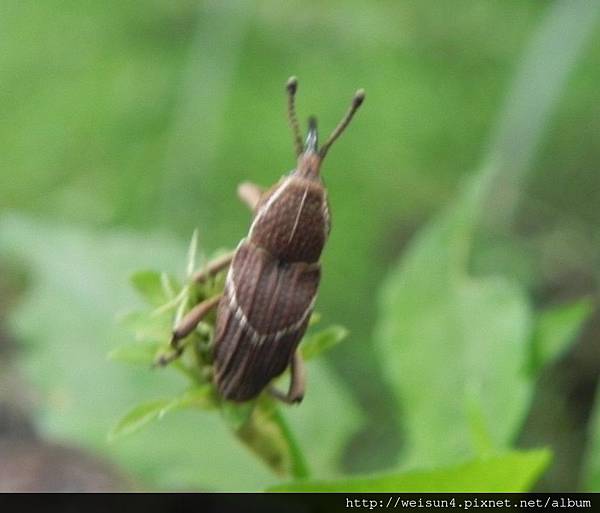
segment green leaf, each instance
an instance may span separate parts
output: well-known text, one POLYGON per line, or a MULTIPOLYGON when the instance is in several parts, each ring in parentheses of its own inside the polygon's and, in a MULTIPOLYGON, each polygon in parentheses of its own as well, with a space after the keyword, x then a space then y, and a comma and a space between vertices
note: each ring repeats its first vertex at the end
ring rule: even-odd
POLYGON ((310 335, 304 338, 300 346, 300 351, 304 360, 309 360, 316 357, 330 349, 339 343, 349 334, 345 327, 333 325, 316 333, 310 335))
POLYGON ((533 335, 531 371, 536 374, 545 366, 551 363, 566 351, 574 341, 582 326, 593 310, 593 303, 590 298, 586 298, 567 305, 562 305, 539 312, 533 335))
POLYGON ((468 275, 467 270, 474 228, 486 193, 490 174, 485 172, 478 175, 459 199, 417 237, 398 266, 385 281, 380 300, 380 318, 376 327, 375 344, 380 354, 382 367, 394 391, 406 425, 406 456, 411 464, 434 466, 450 463, 467 454, 475 455, 474 446, 482 440, 471 441, 473 412, 477 412, 478 433, 487 432, 495 448, 504 448, 511 442, 526 412, 531 392, 531 385, 524 374, 530 330, 531 314, 525 294, 516 284, 500 276, 475 278, 468 275))
POLYGON ((153 363, 158 351, 165 346, 165 344, 156 342, 150 343, 133 343, 120 345, 108 353, 108 357, 110 360, 128 363, 145 365, 149 368, 153 363))
POLYGON ((444 468, 359 477, 350 477, 333 480, 304 480, 272 487, 267 491, 286 492, 328 492, 365 493, 388 492, 393 493, 416 492, 524 492, 530 490, 552 459, 549 450, 536 450, 525 452, 513 451, 487 458, 473 460, 469 462, 444 468))
POLYGON ((135 407, 122 418, 110 431, 108 437, 108 441, 113 441, 122 436, 128 435, 137 431, 152 421, 162 418, 168 412, 173 401, 169 399, 161 399, 141 404, 135 407))
POLYGON ((483 219, 502 230, 510 226, 525 179, 568 75, 572 70, 600 11, 599 4, 556 2, 547 12, 533 37, 508 95, 508 101, 485 162, 467 187, 446 210, 415 239, 399 266, 389 275, 382 292, 376 340, 384 370, 393 388, 406 423, 408 457, 410 461, 434 465, 446 463, 473 450, 467 418, 476 418, 475 444, 485 447, 487 434, 496 448, 508 446, 514 438, 526 412, 533 388, 533 378, 525 373, 530 362, 528 347, 533 319, 525 291, 506 276, 474 277, 469 275, 474 230, 483 219))
POLYGON ((162 399, 146 402, 135 407, 122 418, 110 431, 108 437, 109 441, 113 441, 120 437, 134 433, 153 421, 162 419, 167 413, 177 409, 192 407, 197 407, 205 409, 209 409, 215 407, 214 397, 212 399, 212 390, 210 386, 206 385, 201 387, 196 387, 189 390, 181 396, 173 399, 162 399))
POLYGON ((486 457, 494 453, 494 442, 482 410, 480 404, 472 399, 466 403, 465 408, 468 416, 470 429, 471 441, 475 454, 479 457, 486 457))
POLYGON ((150 270, 142 270, 134 273, 130 279, 133 286, 143 299, 145 299, 150 305, 157 306, 161 305, 170 299, 165 293, 163 285, 163 279, 161 273, 150 270))
POLYGON ((161 314, 157 315, 155 312, 142 311, 134 311, 120 317, 119 322, 133 332, 135 336, 135 340, 142 342, 154 342, 158 340, 162 340, 166 341, 170 340, 172 331, 172 321, 169 315, 161 314))
POLYGON ((212 385, 206 384, 208 385, 202 385, 190 388, 175 401, 173 408, 185 408, 190 407, 206 409, 216 408, 217 404, 212 385))
POLYGON ((309 327, 311 327, 319 323, 321 319, 321 314, 317 312, 313 312, 309 320, 309 327))

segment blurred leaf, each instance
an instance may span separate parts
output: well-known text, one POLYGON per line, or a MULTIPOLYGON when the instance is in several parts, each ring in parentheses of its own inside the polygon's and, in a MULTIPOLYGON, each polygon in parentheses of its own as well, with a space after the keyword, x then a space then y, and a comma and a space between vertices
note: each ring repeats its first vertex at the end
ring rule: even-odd
POLYGON ((201 386, 196 386, 189 389, 175 400, 172 408, 183 408, 190 407, 206 409, 210 409, 216 407, 215 397, 214 396, 212 387, 209 385, 199 385, 201 386))
POLYGON ((173 400, 167 399, 162 399, 141 404, 135 407, 122 418, 109 433, 108 440, 112 441, 119 437, 133 433, 152 421, 162 417, 170 408, 173 400))
POLYGON ((311 327, 319 323, 321 319, 321 314, 320 314, 317 312, 313 312, 309 320, 309 327, 311 327))
POLYGON ((215 403, 212 397, 212 388, 209 385, 192 388, 179 397, 172 399, 164 399, 156 400, 141 404, 135 407, 120 420, 110 431, 108 437, 109 441, 113 441, 119 437, 131 434, 137 431, 151 422, 156 420, 160 420, 168 413, 174 410, 188 407, 192 407, 204 409, 210 409, 215 407, 215 403))
POLYGON ((158 351, 166 344, 156 342, 154 343, 134 343, 124 344, 117 347, 109 352, 108 357, 111 360, 134 364, 146 365, 149 370, 153 363, 158 351))
POLYGON ((473 402, 471 397, 469 402, 465 405, 469 421, 471 439, 475 454, 480 458, 487 457, 494 453, 495 444, 486 421, 477 401, 473 402))
POLYGON ((131 282, 134 288, 150 305, 159 306, 166 302, 170 299, 165 293, 162 274, 158 272, 150 270, 136 271, 131 277, 131 282))
MULTIPOLYGON (((107 361, 106 355, 116 347, 132 340, 130 330, 114 320, 117 313, 130 309, 136 298, 127 283, 129 275, 137 268, 153 267, 171 270, 185 258, 185 245, 172 239, 149 233, 117 232, 109 234, 83 230, 6 214, 0 220, 0 253, 10 250, 32 273, 31 286, 9 319, 11 331, 28 346, 19 360, 22 370, 40 398, 35 414, 36 425, 42 436, 71 441, 111 459, 136 476, 148 487, 158 489, 257 490, 277 481, 271 472, 238 442, 218 415, 194 408, 181 410, 175 415, 166 415, 162 422, 151 422, 133 436, 120 438, 119 443, 106 446, 106 433, 116 418, 133 404, 178 395, 189 381, 177 372, 149 372, 147 366, 126 366, 107 361)), ((300 408, 288 408, 283 415, 307 453, 312 468, 320 475, 330 475, 348 438, 358 427, 360 419, 353 397, 328 368, 319 360, 309 363, 307 394, 300 408)), ((137 316, 140 326, 152 319, 164 322, 168 315, 155 318, 144 313, 137 316)), ((150 343, 168 339, 169 324, 166 338, 148 337, 150 343)))
POLYGON ((528 356, 526 351, 532 324, 531 309, 523 289, 505 276, 475 277, 469 275, 474 230, 485 214, 491 222, 503 228, 507 227, 537 147, 569 73, 573 67, 600 9, 598 4, 559 1, 551 5, 532 38, 521 67, 509 91, 507 103, 483 166, 450 207, 417 236, 395 271, 390 274, 383 287, 376 341, 387 378, 393 386, 407 427, 407 456, 411 464, 435 465, 448 462, 473 450, 469 441, 469 419, 476 419, 475 445, 486 446, 488 436, 496 448, 505 448, 512 441, 523 419, 532 393, 533 381, 526 375, 528 356))
POLYGON ((306 336, 301 343, 300 350, 302 356, 304 360, 309 360, 318 356, 327 351, 339 343, 349 334, 345 327, 333 325, 320 331, 311 335, 306 336))
POLYGON ((513 451, 487 458, 474 460, 461 464, 427 471, 419 470, 402 473, 342 478, 335 480, 304 480, 272 487, 267 491, 304 492, 372 493, 381 492, 399 493, 418 492, 524 492, 530 490, 543 471, 547 468, 551 460, 551 453, 546 449, 524 452, 513 451))
POLYGON ((489 433, 496 448, 504 448, 510 443, 525 414, 531 391, 524 372, 530 328, 530 310, 524 293, 513 283, 502 277, 473 278, 466 274, 473 231, 486 193, 490 172, 486 170, 475 178, 460 198, 421 233, 405 254, 400 264, 388 277, 383 286, 380 304, 380 319, 376 329, 375 342, 382 359, 381 364, 395 393, 406 424, 407 456, 411 464, 432 465, 448 464, 458 457, 472 453, 471 420, 474 414, 489 433))
POLYGON ((593 310, 593 303, 591 299, 583 299, 572 303, 547 309, 539 313, 533 334, 531 371, 536 374, 545 366, 551 363, 568 349, 574 341, 582 326, 593 310))
POLYGON ((158 340, 162 340, 166 341, 170 340, 171 334, 171 321, 168 315, 155 315, 151 312, 144 312, 134 311, 120 317, 120 323, 134 333, 136 341, 145 342, 154 342, 158 340))

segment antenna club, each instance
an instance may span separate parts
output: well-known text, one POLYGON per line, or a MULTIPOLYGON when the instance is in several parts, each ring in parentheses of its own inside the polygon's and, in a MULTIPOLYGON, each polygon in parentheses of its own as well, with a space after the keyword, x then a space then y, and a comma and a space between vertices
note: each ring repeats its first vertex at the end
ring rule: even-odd
POLYGON ((363 102, 365 98, 366 94, 364 90, 365 89, 360 89, 356 91, 353 101, 353 106, 354 108, 358 108, 363 102))
POLYGON ((297 90, 298 85, 298 81, 296 76, 291 76, 288 80, 286 84, 286 88, 289 93, 291 94, 295 94, 297 90))

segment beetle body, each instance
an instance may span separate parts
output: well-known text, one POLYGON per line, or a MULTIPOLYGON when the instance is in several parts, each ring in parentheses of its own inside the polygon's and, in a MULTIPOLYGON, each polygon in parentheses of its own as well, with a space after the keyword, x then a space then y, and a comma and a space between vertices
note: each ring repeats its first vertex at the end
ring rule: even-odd
POLYGON ((307 327, 313 308, 320 280, 320 265, 318 261, 330 231, 330 218, 326 192, 319 176, 320 158, 314 149, 308 148, 300 157, 297 169, 283 179, 260 199, 248 236, 238 246, 227 276, 224 293, 219 303, 215 339, 215 379, 220 395, 230 400, 243 401, 253 398, 274 378, 286 369, 307 327))
MULTIPOLYGON (((300 402, 304 392, 302 362, 296 350, 305 332, 314 306, 321 275, 319 260, 330 231, 330 216, 326 190, 320 176, 321 164, 329 148, 347 126, 364 98, 364 92, 357 91, 349 110, 323 146, 319 149, 316 120, 310 117, 307 138, 303 144, 293 104, 298 82, 292 77, 288 82, 288 115, 292 127, 298 160, 296 168, 265 193, 252 184, 246 184, 250 189, 248 195, 239 190, 242 198, 255 213, 248 235, 239 244, 233 255, 214 262, 196 276, 196 282, 230 265, 222 295, 202 302, 191 310, 173 331, 172 345, 175 350, 174 358, 183 351, 178 342, 189 334, 208 311, 217 305, 213 360, 215 385, 222 398, 239 402, 246 401, 255 397, 290 365, 291 369, 291 384, 287 396, 272 388, 272 393, 286 402, 300 402)), ((158 363, 168 363, 168 357, 158 363)))

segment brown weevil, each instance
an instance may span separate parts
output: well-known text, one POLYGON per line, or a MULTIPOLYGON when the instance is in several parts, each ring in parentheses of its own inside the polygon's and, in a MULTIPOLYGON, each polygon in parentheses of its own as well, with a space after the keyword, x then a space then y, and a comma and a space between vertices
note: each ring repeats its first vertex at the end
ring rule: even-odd
POLYGON ((306 330, 313 308, 320 280, 320 256, 330 231, 330 217, 326 190, 320 177, 320 166, 330 147, 346 128, 365 97, 364 91, 357 90, 349 110, 324 144, 319 149, 316 118, 309 118, 307 137, 303 145, 295 110, 296 78, 292 76, 287 83, 288 111, 297 157, 297 167, 268 190, 264 191, 254 184, 244 183, 239 186, 238 194, 254 213, 249 233, 238 245, 235 251, 211 263, 194 277, 198 283, 229 267, 223 293, 200 303, 187 314, 173 331, 172 347, 180 352, 179 341, 188 335, 207 314, 216 307, 217 311, 214 339, 214 383, 220 396, 229 400, 241 402, 253 399, 289 366, 291 370, 290 386, 286 395, 274 388, 268 388, 274 396, 288 403, 300 402, 304 394, 304 369, 297 348, 306 330))

